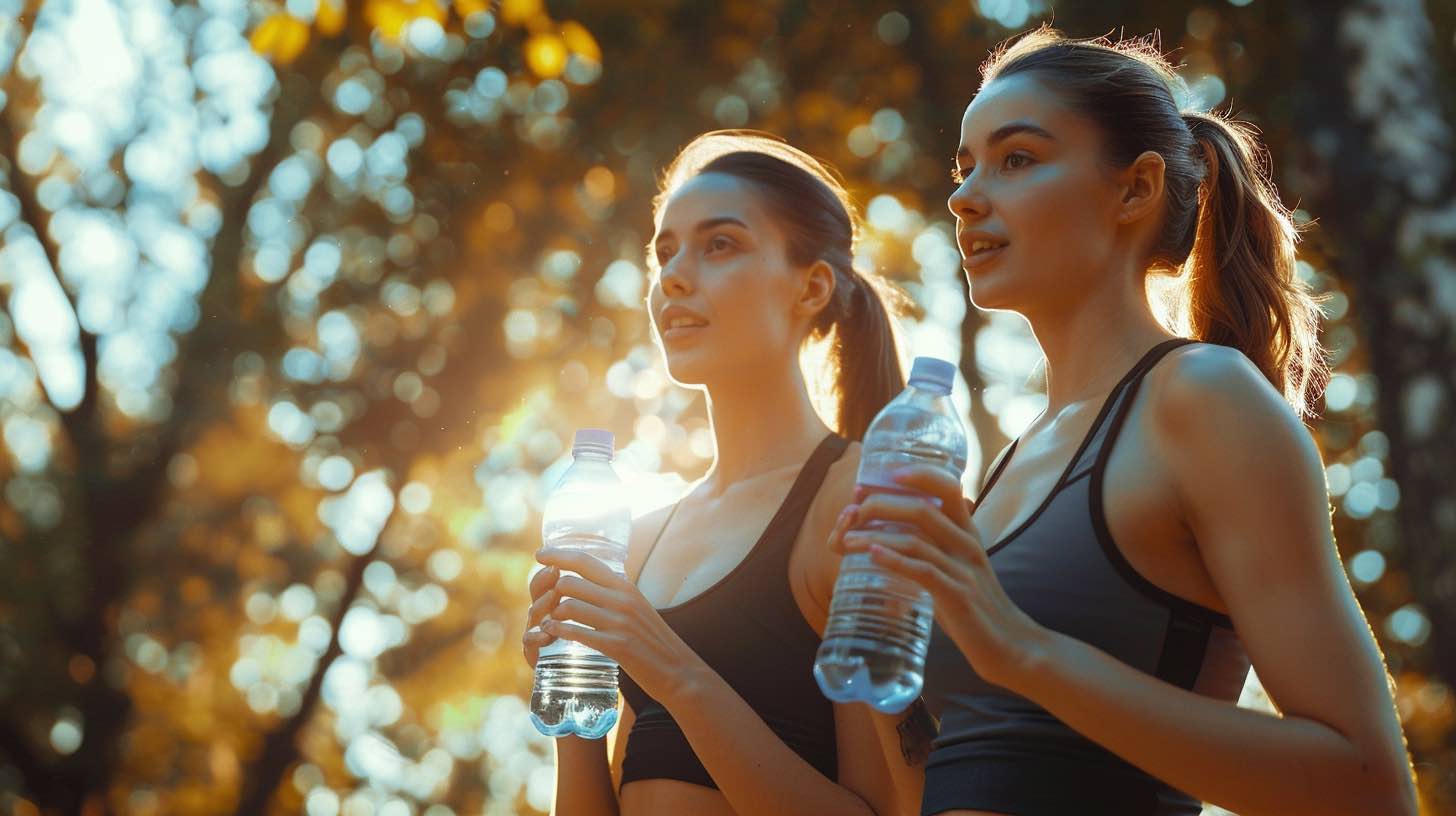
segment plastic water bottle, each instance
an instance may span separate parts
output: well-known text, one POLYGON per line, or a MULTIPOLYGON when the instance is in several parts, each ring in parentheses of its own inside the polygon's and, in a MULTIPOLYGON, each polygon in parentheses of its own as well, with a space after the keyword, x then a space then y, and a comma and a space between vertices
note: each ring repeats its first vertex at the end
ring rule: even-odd
MULTIPOLYGON (((866 553, 852 553, 842 559, 825 632, 813 669, 822 692, 835 703, 864 702, 885 713, 900 712, 921 693, 925 660, 933 619, 932 598, 916 583, 880 570, 866 553)), ((894 483, 889 474, 912 464, 927 464, 942 469, 959 481, 967 461, 967 439, 964 426, 949 397, 956 369, 950 362, 920 356, 914 361, 908 387, 882 410, 868 428, 862 447, 858 484, 872 492, 916 493, 894 483)), ((917 533, 913 526, 870 521, 859 528, 917 533)))
MULTIPOLYGON (((543 515, 543 548, 568 548, 586 552, 600 559, 619 574, 623 574, 631 523, 630 512, 612 463, 614 436, 608 431, 582 428, 575 435, 572 452, 574 460, 549 498, 543 515)), ((616 662, 591 648, 567 639, 557 639, 541 649, 536 665, 530 708, 532 724, 544 735, 556 737, 573 734, 590 739, 603 737, 617 721, 618 679, 616 662)))

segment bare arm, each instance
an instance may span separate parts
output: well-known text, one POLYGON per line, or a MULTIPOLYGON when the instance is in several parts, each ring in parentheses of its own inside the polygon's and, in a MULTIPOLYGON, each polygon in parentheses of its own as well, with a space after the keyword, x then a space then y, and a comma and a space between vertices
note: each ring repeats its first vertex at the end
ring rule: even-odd
MULTIPOLYGON (((552 812, 555 816, 617 816, 618 806, 609 768, 605 739, 589 740, 574 736, 555 739, 556 769, 555 794, 552 812)), ((527 628, 522 638, 523 654, 528 664, 534 667, 541 647, 553 640, 538 627, 558 599, 553 587, 559 572, 552 568, 544 568, 531 577, 530 588, 532 603, 528 611, 527 628)), ((619 714, 627 717, 629 709, 619 702, 619 714)))
MULTIPOLYGON (((1194 694, 1128 667, 1092 646, 1038 626, 1007 600, 965 518, 949 518, 932 508, 875 497, 876 516, 917 523, 935 543, 912 539, 882 543, 875 560, 922 582, 936 595, 937 615, 955 642, 986 678, 1029 698, 1074 729, 1170 785, 1247 816, 1416 814, 1413 782, 1380 653, 1341 568, 1333 542, 1320 462, 1311 438, 1252 365, 1235 353, 1213 348, 1215 355, 1177 361, 1151 407, 1158 434, 1166 436, 1171 476, 1183 501, 1182 512, 1255 667, 1283 717, 1254 712, 1194 694)), ((914 474, 918 486, 948 495, 957 485, 935 484, 933 474, 914 474)))
MULTIPOLYGON (((897 812, 897 786, 888 771, 872 713, 863 707, 835 706, 838 779, 827 778, 785 744, 736 691, 683 643, 632 584, 569 553, 541 553, 540 559, 581 575, 562 578, 556 588, 566 598, 553 614, 546 629, 590 645, 617 659, 650 696, 660 701, 673 717, 696 754, 732 808, 738 813, 888 815, 897 812), (567 620, 592 626, 593 630, 582 629, 567 620)), ((852 464, 833 470, 801 532, 801 540, 813 544, 804 573, 816 606, 821 595, 826 606, 838 562, 824 566, 825 541, 834 517, 851 493, 854 471, 852 464)), ((809 614, 811 625, 822 630, 822 614, 809 614)))
POLYGON ((556 738, 556 778, 553 816, 618 816, 618 805, 610 773, 606 743, 605 739, 588 740, 573 736, 556 738))
POLYGON ((1056 637, 1021 691, 1076 729, 1178 788, 1243 814, 1400 814, 1416 812, 1412 779, 1381 655, 1341 567, 1330 526, 1322 466, 1313 440, 1255 368, 1235 352, 1205 347, 1175 359, 1150 411, 1199 551, 1260 677, 1284 718, 1231 707, 1152 679, 1071 638, 1056 637), (1189 745, 1189 750, 1169 751, 1169 745, 1189 745))
MULTIPOLYGON (((909 711, 887 716, 865 705, 835 705, 835 715, 838 759, 838 782, 863 798, 879 814, 899 813, 909 816, 919 813, 924 778, 923 759, 934 733, 925 729, 910 733, 918 756, 907 757, 898 727, 911 715, 909 711)), ((854 442, 842 458, 831 468, 805 520, 789 575, 804 617, 822 638, 843 553, 834 548, 834 533, 854 495, 861 448, 854 442)))

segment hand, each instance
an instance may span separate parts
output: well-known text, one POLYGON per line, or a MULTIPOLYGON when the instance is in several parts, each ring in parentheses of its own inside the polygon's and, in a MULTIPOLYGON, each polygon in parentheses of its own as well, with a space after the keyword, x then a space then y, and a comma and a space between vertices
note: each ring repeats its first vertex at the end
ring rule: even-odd
POLYGON ((537 571, 532 577, 529 586, 532 602, 528 610, 526 629, 522 639, 523 654, 527 663, 534 669, 541 648, 554 641, 555 637, 542 631, 541 624, 551 610, 555 608, 560 599, 560 594, 554 589, 560 576, 560 571, 553 567, 547 567, 537 571))
POLYGON ((833 545, 844 552, 868 552, 876 566, 919 583, 933 596, 936 619, 982 678, 1011 689, 1040 656, 1050 633, 1015 606, 1001 587, 970 519, 971 506, 963 497, 958 479, 931 466, 911 466, 898 471, 891 477, 899 484, 922 495, 874 493, 861 497, 842 514, 835 528, 833 545), (919 533, 858 529, 870 519, 913 526, 919 533))
POLYGON ((542 628, 547 635, 572 640, 595 649, 616 661, 647 694, 670 709, 713 672, 681 639, 634 585, 589 553, 560 548, 538 550, 537 561, 566 573, 555 582, 554 593, 561 599, 542 621, 542 628))

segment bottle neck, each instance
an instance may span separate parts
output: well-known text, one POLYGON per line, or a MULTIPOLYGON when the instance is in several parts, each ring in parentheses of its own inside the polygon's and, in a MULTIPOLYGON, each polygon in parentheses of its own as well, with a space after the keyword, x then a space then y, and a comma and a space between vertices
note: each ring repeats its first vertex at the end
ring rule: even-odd
POLYGON ((573 457, 575 461, 607 464, 611 462, 613 457, 611 452, 595 448, 583 447, 574 447, 572 453, 573 457))
POLYGON ((950 391, 938 384, 912 380, 907 385, 919 392, 934 398, 950 396, 950 391))

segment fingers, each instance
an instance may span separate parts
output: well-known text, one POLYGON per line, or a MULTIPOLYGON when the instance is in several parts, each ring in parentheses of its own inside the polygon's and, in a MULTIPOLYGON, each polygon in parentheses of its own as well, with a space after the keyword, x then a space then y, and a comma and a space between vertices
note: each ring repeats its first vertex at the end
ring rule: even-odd
POLYGON ((548 620, 542 625, 545 631, 557 638, 567 639, 597 650, 615 660, 623 639, 615 634, 564 621, 548 620))
POLYGON ((886 571, 900 575, 922 586, 934 596, 940 597, 944 592, 952 587, 952 582, 944 571, 931 562, 906 555, 879 544, 872 544, 869 549, 871 560, 878 566, 886 571))
MULTIPOLYGON (((951 550, 973 561, 984 558, 984 552, 967 518, 967 527, 960 527, 929 499, 921 496, 886 493, 878 493, 866 499, 856 515, 857 527, 870 519, 916 526, 932 542, 942 549, 951 550)), ((958 495, 953 502, 954 507, 963 509, 963 505, 958 495)))
POLYGON ((533 601, 528 609, 527 624, 528 628, 539 625, 542 620, 554 609, 561 599, 561 593, 552 589, 533 601))
POLYGON ((542 596, 560 578, 560 570, 554 567, 545 567, 536 571, 530 580, 529 587, 530 594, 533 600, 542 596))
POLYGON ((630 586, 623 577, 613 570, 603 561, 588 553, 568 548, 555 547, 539 550, 536 554, 537 561, 551 567, 555 567, 564 572, 575 572, 596 584, 607 587, 621 589, 630 586))
POLYGON ((830 534, 828 542, 831 550, 841 554, 846 552, 843 540, 843 535, 852 528, 858 508, 858 504, 850 504, 843 509, 836 520, 835 525, 830 534))
POLYGON ((939 499, 942 510, 955 525, 964 529, 970 526, 970 508, 963 495, 963 490, 959 479, 946 471, 929 465, 912 465, 898 469, 891 475, 895 482, 904 487, 939 499))
POLYGON ((869 531, 851 531, 845 535, 845 547, 852 552, 868 552, 877 547, 888 550, 912 560, 923 561, 948 574, 956 570, 956 564, 946 552, 915 534, 876 530, 869 531))
POLYGON ((622 593, 597 584, 579 576, 570 574, 562 577, 558 582, 553 592, 561 598, 577 598, 600 607, 614 609, 625 609, 630 602, 622 593))
POLYGON ((620 616, 609 610, 575 598, 564 598, 544 623, 567 621, 574 621, 596 629, 610 628, 614 630, 621 629, 620 616))
POLYGON ((539 655, 540 649, 557 639, 536 626, 527 629, 522 638, 522 645, 523 655, 529 665, 534 667, 539 655))

